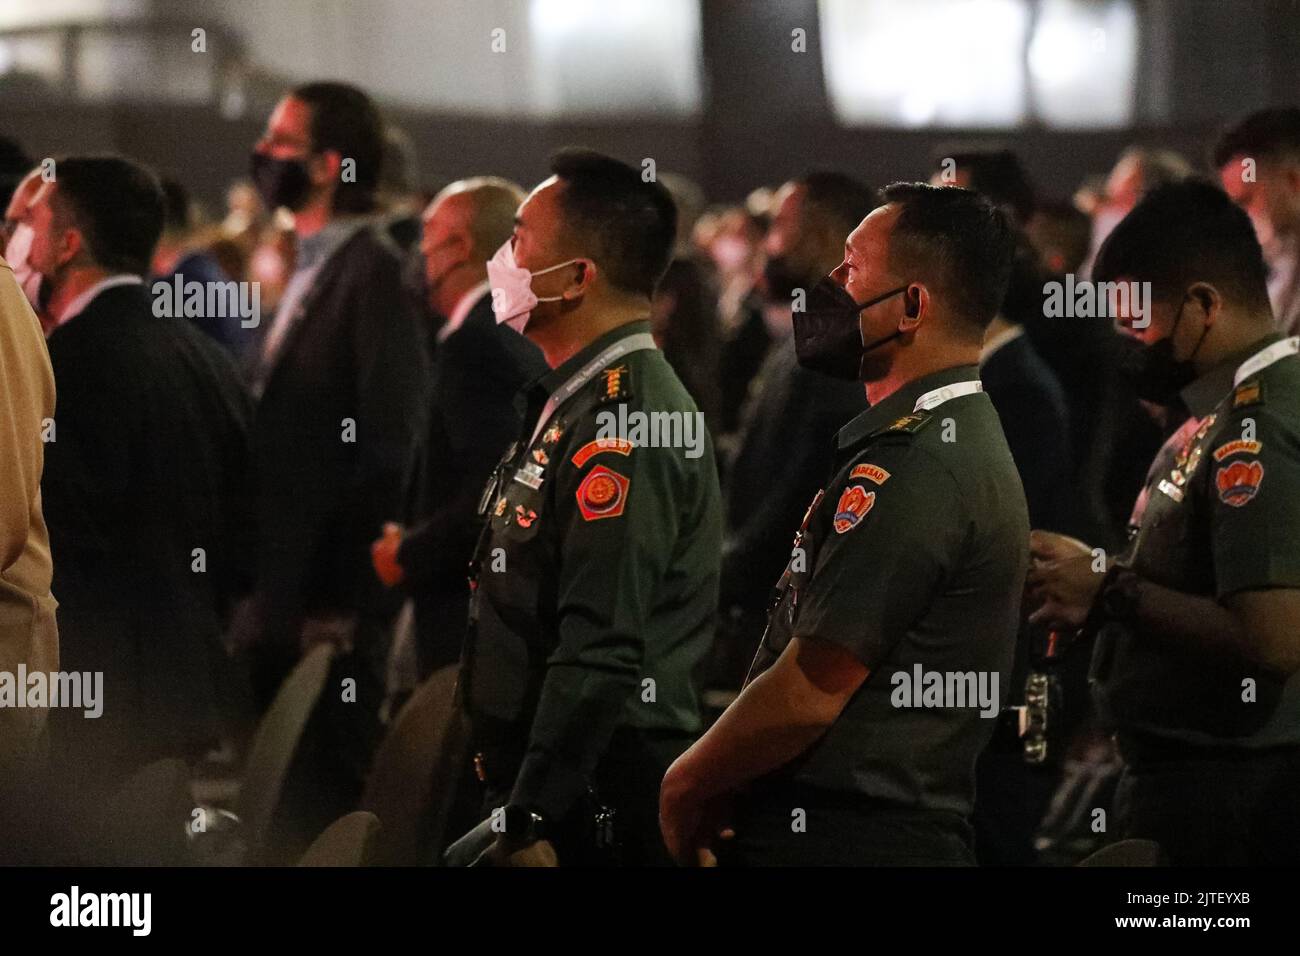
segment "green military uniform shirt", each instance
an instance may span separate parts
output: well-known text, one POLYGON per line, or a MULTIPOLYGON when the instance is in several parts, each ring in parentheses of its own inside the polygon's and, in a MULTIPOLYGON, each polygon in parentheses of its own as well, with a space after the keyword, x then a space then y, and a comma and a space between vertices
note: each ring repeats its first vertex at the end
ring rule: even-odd
POLYGON ((768 786, 781 791, 792 785, 842 795, 860 795, 907 807, 969 813, 973 802, 975 759, 993 733, 1013 655, 1020 601, 1028 560, 1028 516, 1023 490, 992 403, 978 388, 978 368, 967 366, 940 371, 912 382, 857 417, 839 432, 834 476, 812 506, 800 532, 752 674, 768 668, 794 635, 833 642, 858 657, 872 672, 825 735, 796 761, 755 785, 756 797, 768 786), (978 704, 975 690, 964 707, 924 706, 924 672, 970 676, 991 692, 991 709, 978 704), (923 680, 902 707, 904 679, 912 683, 919 667, 923 680))
MULTIPOLYGON (((1240 591, 1278 587, 1300 588, 1300 355, 1295 354, 1300 338, 1284 340, 1273 334, 1201 377, 1181 394, 1193 416, 1158 453, 1131 520, 1136 532, 1119 563, 1133 568, 1142 578, 1183 593, 1219 599, 1240 591)), ((1200 650, 1142 633, 1122 622, 1102 620, 1090 668, 1094 694, 1102 717, 1118 731, 1200 745, 1256 747, 1300 743, 1300 680, 1285 682, 1232 652, 1200 650), (1254 681, 1254 701, 1244 699, 1246 679, 1254 681)))
POLYGON ((524 390, 526 433, 509 451, 485 493, 483 506, 488 524, 478 550, 474 620, 467 655, 469 704, 477 735, 513 766, 486 768, 496 786, 515 778, 510 801, 558 819, 581 795, 616 726, 696 734, 700 727, 698 688, 692 675, 711 645, 721 550, 720 496, 713 447, 696 406, 650 336, 648 321, 637 321, 612 330, 524 390), (591 377, 569 396, 563 389, 580 371, 591 377), (607 357, 627 345, 650 346, 607 357), (545 420, 548 399, 560 403, 545 420))

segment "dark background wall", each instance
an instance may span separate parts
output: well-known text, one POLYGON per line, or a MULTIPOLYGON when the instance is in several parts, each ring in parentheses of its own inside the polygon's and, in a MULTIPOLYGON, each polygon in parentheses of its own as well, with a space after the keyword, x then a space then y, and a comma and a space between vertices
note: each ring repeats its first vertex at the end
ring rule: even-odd
MULTIPOLYGON (((1137 98, 1138 124, 1131 129, 1084 132, 1046 129, 1033 125, 1015 131, 866 129, 840 126, 830 112, 815 34, 805 56, 788 56, 791 24, 817 23, 815 0, 704 0, 701 25, 706 100, 700 117, 683 121, 636 117, 546 123, 389 108, 388 113, 410 133, 419 156, 421 184, 433 188, 462 175, 491 172, 531 184, 544 176, 546 154, 559 146, 579 142, 632 160, 653 157, 659 169, 682 172, 700 181, 712 201, 735 200, 757 185, 774 184, 807 167, 842 166, 874 182, 925 177, 942 147, 955 141, 992 140, 1013 144, 1045 191, 1064 198, 1086 175, 1105 172, 1126 144, 1173 147, 1200 165, 1216 130, 1230 118, 1263 105, 1300 102, 1300 5, 1293 0, 1152 0, 1137 5, 1142 37, 1137 98)), ((0 76, 0 132, 17 137, 38 157, 68 151, 119 150, 179 175, 203 199, 217 204, 227 183, 244 172, 248 152, 276 95, 286 84, 270 64, 259 64, 246 81, 249 103, 241 119, 225 119, 216 102, 177 103, 135 95, 130 102, 83 102, 66 90, 8 84, 0 76)), ((171 23, 163 3, 135 29, 188 36, 190 21, 171 23)), ((926 70, 925 36, 916 37, 916 70, 926 70)), ((234 33, 215 38, 238 56, 239 36, 234 33)))

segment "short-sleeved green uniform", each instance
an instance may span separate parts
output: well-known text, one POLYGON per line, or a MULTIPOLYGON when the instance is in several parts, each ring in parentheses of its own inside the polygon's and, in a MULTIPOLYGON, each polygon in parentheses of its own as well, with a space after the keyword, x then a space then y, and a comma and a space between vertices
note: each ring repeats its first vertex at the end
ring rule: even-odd
MULTIPOLYGON (((1120 563, 1134 569, 1142 578, 1184 593, 1220 599, 1240 591, 1278 587, 1300 588, 1300 360, 1291 341, 1272 336, 1204 376, 1184 393, 1193 416, 1158 455, 1134 515, 1134 535, 1120 563), (1280 357, 1252 374, 1238 374, 1250 359, 1272 347, 1280 357)), ((1289 687, 1283 709, 1281 680, 1231 652, 1211 653, 1152 638, 1119 621, 1103 621, 1095 647, 1091 671, 1094 693, 1103 716, 1121 733, 1198 745, 1255 748, 1300 742, 1300 687, 1289 687), (1243 679, 1255 680, 1256 700, 1243 700, 1243 679)))
POLYGON ((995 410, 978 386, 978 369, 970 365, 937 372, 911 383, 854 419, 838 435, 834 476, 812 507, 799 535, 752 674, 766 670, 793 636, 837 643, 867 665, 872 672, 826 734, 797 760, 756 783, 744 800, 737 829, 739 858, 748 863, 970 862, 968 817, 972 809, 975 759, 993 733, 1012 661, 1020 600, 1028 559, 1028 519, 1023 491, 995 410), (797 827, 799 810, 807 814, 803 831, 797 827))
POLYGON ((570 816, 592 785, 603 802, 613 805, 624 842, 661 845, 656 814, 659 778, 701 726, 695 671, 711 644, 722 541, 720 499, 713 447, 696 406, 650 337, 648 321, 637 321, 614 329, 524 390, 526 432, 505 456, 483 498, 487 526, 476 557, 475 607, 465 658, 469 678, 464 686, 490 799, 506 799, 556 822, 570 816), (580 373, 589 377, 570 394, 563 391, 580 373), (651 756, 629 768, 638 748, 651 756))
MULTIPOLYGON (((1104 597, 1094 611, 1099 625, 1091 669, 1093 692, 1101 717, 1116 733, 1127 768, 1118 799, 1123 835, 1156 839, 1174 864, 1300 863, 1300 824, 1289 808, 1300 785, 1300 676, 1287 680, 1232 652, 1200 649, 1107 617, 1104 597)), ((1133 568, 1141 578, 1183 593, 1220 600, 1240 591, 1300 587, 1300 354, 1300 340, 1271 335, 1207 373, 1181 393, 1192 416, 1157 455, 1133 515, 1134 535, 1118 563, 1133 568)))

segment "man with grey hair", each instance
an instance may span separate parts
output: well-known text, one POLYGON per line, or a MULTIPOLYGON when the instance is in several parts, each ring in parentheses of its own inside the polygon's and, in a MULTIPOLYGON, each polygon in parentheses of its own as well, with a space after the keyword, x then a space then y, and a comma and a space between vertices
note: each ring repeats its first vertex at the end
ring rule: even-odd
POLYGON ((389 586, 402 585, 413 599, 420 678, 458 658, 470 596, 465 576, 478 530, 476 501, 500 456, 521 426, 512 398, 524 383, 547 370, 540 351, 522 336, 494 321, 485 261, 512 235, 515 213, 525 194, 517 185, 497 177, 478 177, 452 183, 438 194, 424 213, 421 245, 430 304, 445 320, 437 335, 426 431, 406 480, 405 528, 390 524, 371 550, 377 575, 389 586))

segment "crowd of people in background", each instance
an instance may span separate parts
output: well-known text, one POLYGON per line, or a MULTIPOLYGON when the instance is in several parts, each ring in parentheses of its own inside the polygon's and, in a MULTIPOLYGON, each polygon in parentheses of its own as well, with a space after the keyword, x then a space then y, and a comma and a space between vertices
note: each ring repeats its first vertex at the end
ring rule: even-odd
MULTIPOLYGON (((163 755, 207 763, 246 745, 248 731, 305 652, 320 642, 337 647, 330 680, 355 682, 355 703, 325 694, 304 741, 282 811, 285 846, 297 848, 356 803, 385 725, 418 683, 459 658, 471 594, 465 571, 477 540, 482 487, 519 429, 514 394, 548 369, 540 350, 494 321, 489 263, 512 238, 525 189, 485 169, 433 191, 415 181, 409 143, 359 89, 313 82, 285 95, 252 150, 250 173, 231 182, 222 210, 204 210, 178 175, 117 156, 59 156, 50 175, 14 142, 2 148, 3 255, 44 330, 57 394, 57 440, 46 443, 40 495, 50 548, 61 669, 104 673, 109 706, 100 721, 53 713, 49 748, 68 813, 82 814, 128 773, 163 755), (160 336, 155 283, 257 284, 258 321, 228 309, 178 310, 160 336)), ((1269 267, 1268 293, 1280 333, 1300 334, 1300 109, 1286 108, 1241 118, 1198 158, 1137 146, 1123 152, 1108 175, 1085 183, 1033 182, 1015 153, 1001 146, 944 150, 927 161, 931 184, 973 189, 1005 212, 1018 233, 1009 291, 984 341, 979 374, 998 414, 1025 491, 1031 524, 1119 552, 1153 457, 1184 419, 1142 399, 1122 373, 1121 335, 1108 315, 1055 318, 1044 312, 1044 287, 1069 275, 1085 281, 1108 234, 1153 188, 1198 177, 1211 179, 1250 215, 1269 267)), ((853 171, 792 168, 788 181, 758 185, 742 203, 711 204, 685 176, 660 175, 678 210, 671 263, 651 302, 651 334, 709 426, 722 496, 722 553, 715 637, 703 676, 706 708, 718 713, 742 686, 803 512, 824 481, 836 432, 867 407, 862 387, 801 368, 792 341, 792 300, 842 263, 846 236, 879 204, 877 190, 853 171)), ((975 818, 978 859, 993 864, 1076 860, 1098 842, 1078 804, 1114 786, 1116 757, 1087 700, 1087 653, 1064 649, 1054 663, 1064 704, 1048 762, 1026 763, 1020 733, 1000 730, 980 760, 975 818)), ((1048 629, 1021 625, 1011 694, 1050 653, 1048 629)), ((55 844, 42 848, 61 860, 87 851, 55 844)))

